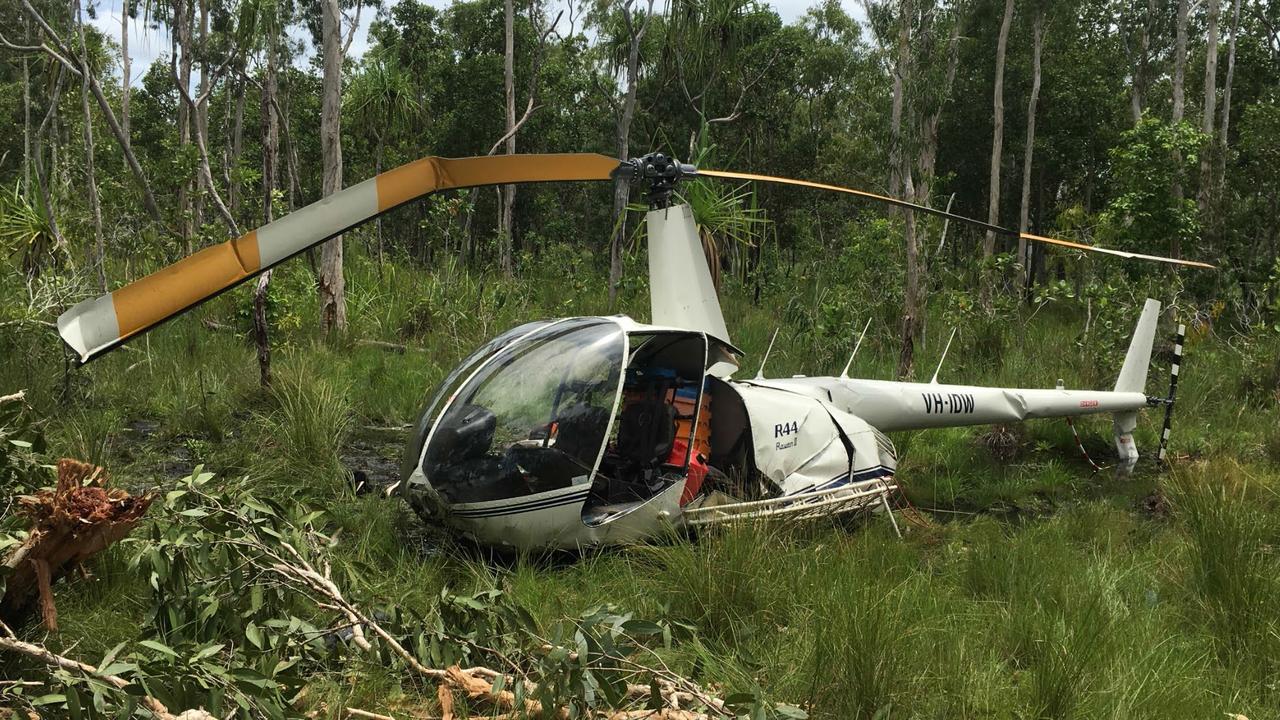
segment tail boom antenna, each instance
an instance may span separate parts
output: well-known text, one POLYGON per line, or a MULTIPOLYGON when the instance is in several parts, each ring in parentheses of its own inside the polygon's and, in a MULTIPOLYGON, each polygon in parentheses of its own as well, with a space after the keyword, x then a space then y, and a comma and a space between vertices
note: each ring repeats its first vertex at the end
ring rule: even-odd
POLYGON ((763 358, 757 374, 754 379, 759 380, 764 380, 763 372, 775 341, 779 330, 779 328, 775 328, 770 341, 769 345, 763 358))
POLYGON ((958 328, 953 327, 952 331, 930 382, 930 384, 937 384, 939 374, 942 368, 950 348, 955 335, 958 328))
POLYGON ((869 317, 862 330, 851 354, 840 376, 843 380, 849 377, 848 373, 852 363, 858 352, 871 322, 871 317, 869 317))

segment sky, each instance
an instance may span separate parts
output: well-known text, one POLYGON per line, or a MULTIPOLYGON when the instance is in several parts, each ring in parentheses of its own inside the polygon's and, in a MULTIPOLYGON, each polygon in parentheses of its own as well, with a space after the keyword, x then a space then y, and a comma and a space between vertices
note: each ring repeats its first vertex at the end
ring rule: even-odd
MULTIPOLYGON (((131 18, 129 45, 131 61, 131 85, 138 86, 150 66, 168 51, 170 39, 167 29, 151 27, 131 18)), ((120 33, 121 7, 126 0, 99 0, 95 3, 96 17, 91 20, 91 24, 107 35, 118 40, 120 33)), ((770 0, 767 4, 774 7, 784 22, 789 24, 797 19, 819 0, 770 0)), ((360 17, 360 23, 350 49, 350 56, 361 57, 369 47, 368 28, 375 15, 367 10, 360 17)), ((863 13, 859 0, 839 0, 848 12, 856 17, 862 17, 863 13)), ((299 28, 290 33, 297 39, 302 40, 310 52, 310 36, 299 28)), ((452 0, 427 0, 431 4, 442 7, 449 5, 452 0)), ((309 54, 299 60, 303 64, 309 63, 309 54)))

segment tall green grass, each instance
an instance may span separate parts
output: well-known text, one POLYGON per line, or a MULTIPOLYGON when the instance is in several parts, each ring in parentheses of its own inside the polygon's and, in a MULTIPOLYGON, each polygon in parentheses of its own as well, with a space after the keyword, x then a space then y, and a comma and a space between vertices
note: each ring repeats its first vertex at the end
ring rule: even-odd
MULTIPOLYGON (((504 589, 547 625, 605 602, 673 623, 682 641, 659 655, 674 668, 729 690, 760 688, 776 699, 803 705, 814 718, 1206 718, 1237 711, 1253 718, 1280 717, 1276 680, 1280 670, 1280 407, 1250 387, 1264 353, 1243 354, 1215 335, 1189 343, 1174 429, 1175 473, 1161 474, 1152 462, 1161 417, 1145 412, 1137 434, 1144 460, 1131 480, 1091 474, 1062 421, 1038 421, 1020 427, 1013 460, 996 459, 980 441, 986 427, 896 434, 904 496, 924 511, 899 540, 881 517, 800 525, 759 522, 576 558, 528 556, 498 562, 414 517, 399 501, 350 494, 345 456, 353 441, 372 442, 371 424, 394 453, 395 427, 410 422, 425 397, 462 356, 493 335, 530 318, 625 312, 646 321, 648 302, 642 255, 630 258, 618 305, 608 308, 603 276, 589 253, 565 244, 524 259, 518 281, 448 263, 432 268, 392 262, 380 267, 357 251, 348 266, 351 328, 340 338, 320 335, 305 270, 273 291, 274 388, 259 389, 253 349, 245 334, 247 297, 231 292, 67 377, 53 335, 0 336, 4 349, 32 360, 0 366, 0 382, 29 389, 55 452, 101 462, 129 486, 165 485, 163 469, 177 454, 226 475, 250 474, 281 500, 302 495, 330 506, 341 561, 367 596, 429 614, 441 590, 504 589), (362 339, 407 345, 403 355, 359 343, 362 339), (1141 499, 1169 509, 1148 514, 1141 499), (206 318, 235 331, 209 329, 206 318), (130 430, 141 420, 154 431, 130 430)), ((767 371, 776 376, 838 373, 865 318, 876 318, 852 370, 858 376, 891 379, 897 361, 894 290, 870 282, 863 253, 888 242, 868 230, 855 252, 827 251, 789 267, 770 247, 758 303, 754 279, 726 278, 723 303, 733 342, 748 352, 741 375, 753 375, 774 328, 781 327, 767 371)), ((1083 318, 1073 308, 1049 306, 1037 313, 1018 310, 996 328, 962 326, 941 375, 943 381, 1029 387, 1108 387, 1118 357, 1082 343, 1083 318), (987 346, 995 330, 1002 332, 998 362, 987 346)), ((115 640, 142 620, 128 588, 136 585, 124 546, 95 569, 100 580, 58 585, 65 635, 115 640)), ((370 660, 349 664, 349 677, 317 678, 315 697, 328 703, 330 717, 347 704, 394 711, 430 703, 430 692, 370 660)), ((931 375, 952 320, 936 302, 916 375, 931 375)), ((1109 419, 1096 417, 1077 424, 1096 460, 1111 458, 1109 419)), ((1149 393, 1163 393, 1167 371, 1153 364, 1149 393)))
POLYGON ((346 387, 325 376, 311 361, 302 359, 277 367, 271 390, 270 408, 254 412, 253 419, 259 446, 264 452, 265 474, 278 484, 309 494, 330 496, 343 494, 350 473, 342 464, 341 451, 352 429, 352 404, 346 387))

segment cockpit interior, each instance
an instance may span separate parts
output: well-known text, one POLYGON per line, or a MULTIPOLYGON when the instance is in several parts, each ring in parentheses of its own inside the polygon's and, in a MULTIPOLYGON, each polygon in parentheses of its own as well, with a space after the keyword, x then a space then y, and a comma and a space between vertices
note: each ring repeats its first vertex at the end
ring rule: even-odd
POLYGON ((444 383, 420 420, 422 472, 447 505, 509 500, 579 485, 585 490, 581 521, 589 526, 603 525, 631 512, 683 480, 682 505, 696 497, 710 476, 711 485, 726 486, 734 472, 750 470, 750 429, 742 403, 728 384, 706 373, 708 366, 725 354, 719 345, 701 333, 639 326, 629 332, 612 318, 576 318, 524 326, 500 336, 465 361, 444 383))

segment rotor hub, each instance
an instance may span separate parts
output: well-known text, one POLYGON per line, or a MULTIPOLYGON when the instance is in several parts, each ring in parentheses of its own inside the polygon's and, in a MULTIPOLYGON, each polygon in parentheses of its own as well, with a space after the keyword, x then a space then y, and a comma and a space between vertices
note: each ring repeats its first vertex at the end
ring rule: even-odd
POLYGON ((678 182, 685 177, 696 176, 698 172, 695 166, 681 162, 662 153, 650 153, 642 156, 623 161, 614 172, 615 177, 625 177, 633 184, 648 183, 646 197, 651 208, 663 208, 670 206, 670 197, 678 182))

